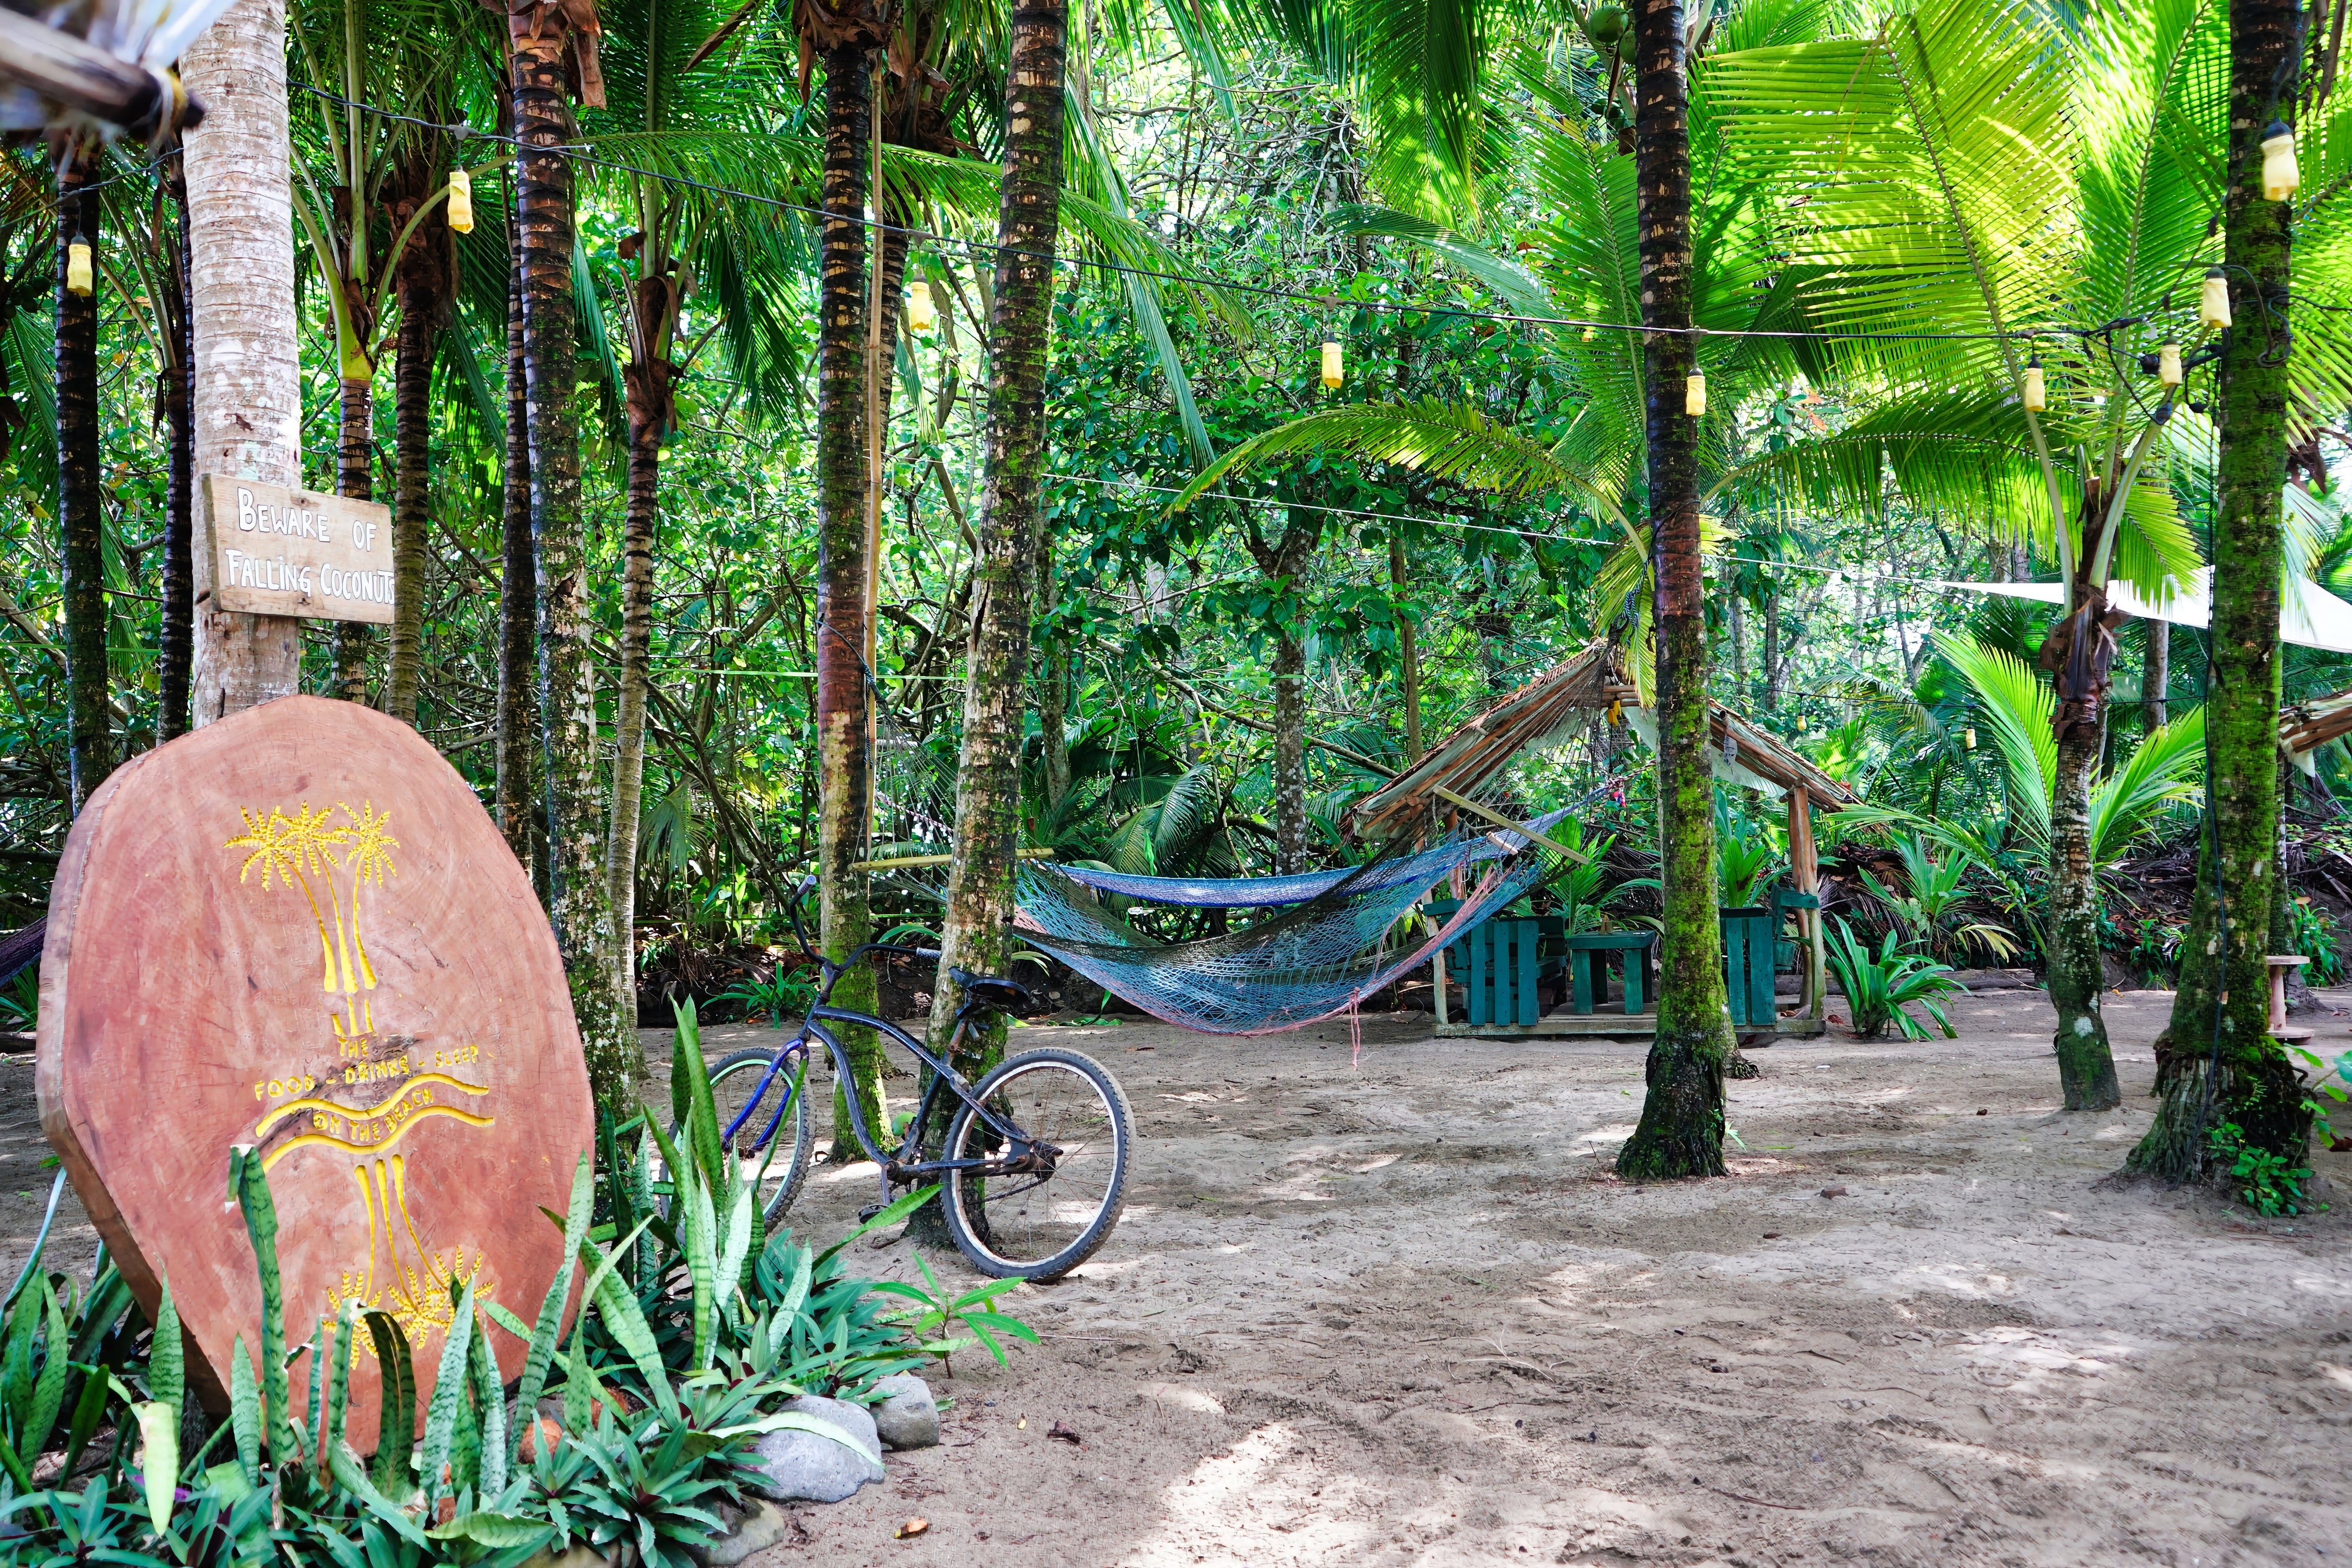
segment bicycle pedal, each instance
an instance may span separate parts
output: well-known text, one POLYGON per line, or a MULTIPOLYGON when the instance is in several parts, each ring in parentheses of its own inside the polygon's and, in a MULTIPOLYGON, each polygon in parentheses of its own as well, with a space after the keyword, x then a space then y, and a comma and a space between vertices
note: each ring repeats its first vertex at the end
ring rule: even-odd
POLYGON ((877 1203, 865 1206, 858 1212, 857 1222, 861 1225, 870 1222, 889 1205, 877 1203))

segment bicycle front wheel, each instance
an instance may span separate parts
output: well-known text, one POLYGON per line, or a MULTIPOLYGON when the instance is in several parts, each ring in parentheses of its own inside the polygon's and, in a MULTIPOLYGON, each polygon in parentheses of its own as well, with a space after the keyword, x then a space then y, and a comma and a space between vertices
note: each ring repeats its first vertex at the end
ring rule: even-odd
POLYGON ((754 1047, 730 1053, 710 1070, 711 1090, 720 1133, 740 1121, 731 1142, 748 1178, 758 1183, 763 1218, 772 1225, 788 1210, 806 1178, 812 1163, 814 1134, 809 1089, 804 1080, 766 1146, 759 1143, 793 1086, 797 1065, 779 1069, 772 1079, 767 1075, 775 1052, 754 1047))
MULTIPOLYGON (((1133 1141, 1132 1118, 1122 1092, 1107 1070, 1084 1054, 1048 1047, 1011 1057, 981 1081, 974 1098, 1026 1135, 1055 1148, 1050 1171, 955 1178, 945 1184, 945 1216, 951 1237, 975 1268, 992 1277, 1051 1280, 1077 1267, 1105 1244, 1121 1212, 1133 1141)), ((968 1102, 961 1106, 949 1130, 946 1158, 955 1161, 992 1158, 1000 1152, 1002 1139, 968 1102)))

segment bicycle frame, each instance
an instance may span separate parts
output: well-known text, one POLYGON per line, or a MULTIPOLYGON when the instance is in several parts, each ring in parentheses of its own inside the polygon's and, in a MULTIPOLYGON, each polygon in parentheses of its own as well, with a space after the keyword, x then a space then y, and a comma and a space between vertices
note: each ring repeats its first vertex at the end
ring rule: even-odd
MULTIPOLYGON (((779 1075, 796 1056, 804 1069, 785 1089, 783 1098, 754 1147, 769 1148, 799 1094, 805 1091, 805 1070, 812 1037, 826 1047, 839 1078, 846 1083, 853 1077, 845 1048, 825 1023, 868 1027, 905 1047, 932 1075, 900 1146, 886 1153, 868 1125, 859 1097, 847 1097, 853 1130, 866 1153, 883 1168, 887 1181, 906 1185, 927 1176, 956 1173, 986 1175, 1033 1173, 1041 1159, 1048 1164, 1060 1151, 1029 1136, 981 1101, 961 1074, 891 1022, 820 1001, 813 1006, 793 1039, 775 1054, 743 1110, 721 1133, 721 1146, 731 1146, 779 1075), (1009 1153, 987 1159, 920 1161, 920 1140, 944 1089, 974 1110, 986 1126, 1002 1139, 1009 1153)), ((960 1018, 951 1042, 961 1039, 969 1025, 968 1016, 960 1018)))

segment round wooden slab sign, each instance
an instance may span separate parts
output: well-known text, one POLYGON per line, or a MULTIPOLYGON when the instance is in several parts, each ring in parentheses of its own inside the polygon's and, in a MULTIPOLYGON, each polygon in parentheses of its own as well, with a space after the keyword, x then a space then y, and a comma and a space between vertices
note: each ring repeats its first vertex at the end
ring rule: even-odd
MULTIPOLYGON (((290 696, 227 718, 139 757, 104 782, 72 828, 53 891, 41 978, 37 1078, 41 1122, 102 1238, 152 1319, 165 1272, 191 1346, 190 1379, 217 1411, 238 1337, 258 1360, 262 1304, 253 1250, 226 1184, 231 1146, 259 1149, 278 1214, 287 1343, 299 1346, 348 1300, 393 1316, 408 1335, 424 1410, 460 1284, 531 1321, 561 1261, 562 1234, 539 1210, 564 1212, 577 1160, 593 1142, 593 1105, 557 946, 528 878, 467 785, 413 729, 354 703, 290 696)), ((376 1444, 379 1377, 369 1334, 357 1332, 348 1436, 363 1452, 376 1444)), ((525 1345, 494 1325, 488 1334, 508 1380, 520 1376, 525 1345)), ((307 1357, 292 1368, 297 1400, 310 1379, 307 1357)))

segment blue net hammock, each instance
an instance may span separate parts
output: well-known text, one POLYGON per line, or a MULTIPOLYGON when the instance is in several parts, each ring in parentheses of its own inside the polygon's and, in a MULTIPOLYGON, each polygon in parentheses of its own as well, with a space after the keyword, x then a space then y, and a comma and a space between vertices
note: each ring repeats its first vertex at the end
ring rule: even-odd
MULTIPOLYGON (((1214 879, 1153 878, 1028 862, 1018 872, 1015 928, 1025 940, 1154 1017, 1201 1032, 1245 1036, 1292 1029, 1344 1013, 1430 960, 1438 950, 1558 870, 1557 858, 1523 835, 1503 829, 1463 837, 1426 850, 1393 853, 1346 870, 1269 879, 1214 879), (1138 931, 1101 901, 1103 892, 1165 904, 1281 909, 1242 931, 1182 942, 1159 942, 1138 931), (1442 879, 1479 868, 1458 909, 1441 926, 1409 917, 1423 895, 1442 879)), ((1569 814, 1563 810, 1529 824, 1538 834, 1569 814)))

